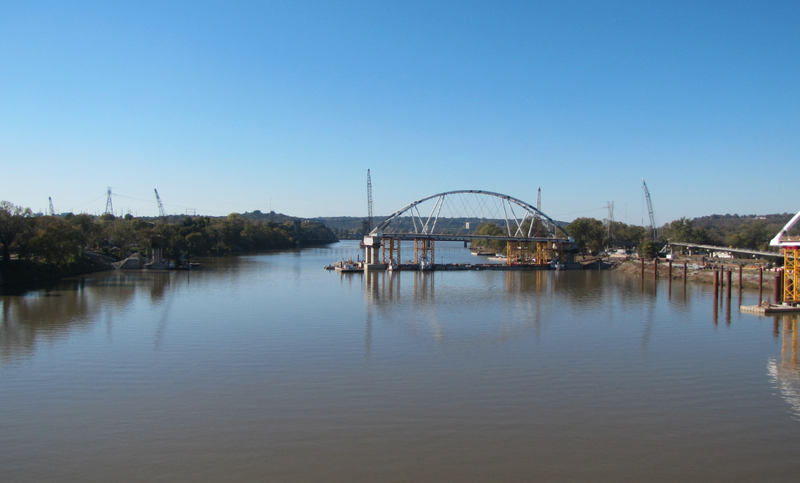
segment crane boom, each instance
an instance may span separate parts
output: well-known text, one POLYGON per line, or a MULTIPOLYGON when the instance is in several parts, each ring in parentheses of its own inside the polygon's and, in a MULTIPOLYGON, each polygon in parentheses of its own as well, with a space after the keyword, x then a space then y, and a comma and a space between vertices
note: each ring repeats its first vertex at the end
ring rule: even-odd
POLYGON ((374 227, 373 208, 372 190, 370 170, 368 168, 367 175, 367 184, 368 206, 368 228, 367 233, 371 232, 374 227))
POLYGON ((159 213, 159 215, 162 219, 166 217, 163 205, 160 197, 157 191, 157 189, 154 189, 155 194, 157 202, 159 213))
POLYGON ((657 237, 657 231, 655 219, 650 194, 648 189, 644 178, 642 178, 644 192, 646 199, 652 233, 652 238, 654 241, 657 237))

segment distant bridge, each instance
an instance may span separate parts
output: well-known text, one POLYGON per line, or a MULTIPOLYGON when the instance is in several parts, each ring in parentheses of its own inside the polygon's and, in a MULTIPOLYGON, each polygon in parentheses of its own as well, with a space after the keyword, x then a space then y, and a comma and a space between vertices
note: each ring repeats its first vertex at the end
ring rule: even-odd
POLYGON ((670 247, 674 246, 688 248, 691 254, 693 250, 704 250, 713 253, 736 253, 760 257, 770 257, 783 258, 785 254, 777 252, 769 252, 754 250, 715 246, 680 242, 668 242, 665 246, 670 247))
POLYGON ((494 192, 478 190, 460 190, 435 194, 410 203, 387 218, 364 237, 366 267, 377 269, 400 263, 400 246, 402 241, 414 241, 414 264, 434 263, 435 241, 469 240, 476 239, 499 240, 507 242, 507 264, 545 265, 555 259, 563 261, 565 257, 565 248, 569 250, 574 242, 564 228, 531 204, 510 196, 494 192), (492 220, 502 220, 501 233, 489 234, 477 234, 471 223, 479 225, 492 220), (400 220, 411 227, 403 230, 395 229, 400 220))

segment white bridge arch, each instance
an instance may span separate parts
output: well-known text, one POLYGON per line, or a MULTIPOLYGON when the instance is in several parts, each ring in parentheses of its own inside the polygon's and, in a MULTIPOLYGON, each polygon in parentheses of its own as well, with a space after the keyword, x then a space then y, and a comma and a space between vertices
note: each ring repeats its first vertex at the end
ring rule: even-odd
POLYGON ((444 239, 456 237, 460 239, 479 238, 488 238, 529 241, 573 242, 567 231, 547 215, 530 204, 508 195, 482 190, 459 190, 435 194, 410 203, 387 218, 370 232, 370 236, 403 235, 408 236, 418 235, 444 239), (452 229, 452 223, 444 228, 440 222, 441 218, 483 221, 500 221, 506 233, 502 236, 477 235, 466 229, 457 232, 452 229), (391 230, 390 225, 402 217, 408 217, 412 225, 410 230, 391 230), (420 206, 433 201, 429 210, 420 211, 420 206))
POLYGON ((563 259, 565 251, 570 249, 574 241, 563 227, 536 207, 519 199, 499 193, 481 190, 459 190, 440 193, 414 201, 389 216, 364 237, 366 267, 392 266, 400 260, 400 241, 414 240, 414 263, 419 263, 421 268, 434 261, 434 245, 436 241, 464 240, 481 239, 507 242, 507 264, 541 265, 563 259), (487 223, 498 225, 501 229, 476 233, 476 229, 487 223), (383 257, 379 256, 383 247, 383 257))

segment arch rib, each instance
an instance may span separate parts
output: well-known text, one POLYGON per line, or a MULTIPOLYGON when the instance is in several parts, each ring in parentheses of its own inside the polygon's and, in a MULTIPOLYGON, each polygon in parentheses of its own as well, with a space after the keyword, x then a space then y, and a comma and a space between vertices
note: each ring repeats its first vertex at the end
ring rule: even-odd
MULTIPOLYGON (((572 240, 567 231, 546 214, 542 212, 532 205, 516 198, 499 193, 481 190, 457 190, 453 191, 439 193, 417 200, 405 206, 388 217, 375 228, 371 231, 370 235, 380 235, 386 227, 390 225, 392 221, 408 211, 412 209, 411 216, 413 220, 414 214, 414 209, 419 214, 418 205, 432 199, 439 197, 434 210, 438 207, 439 203, 443 204, 444 196, 459 194, 476 194, 492 196, 508 202, 510 207, 512 202, 523 208, 529 213, 535 214, 545 219, 560 232, 564 234, 567 239, 572 240)), ((510 226, 506 215, 507 230, 510 232, 510 226)), ((429 219, 427 220, 423 229, 423 233, 427 227, 429 219)), ((505 213, 505 205, 503 202, 503 209, 505 213)))

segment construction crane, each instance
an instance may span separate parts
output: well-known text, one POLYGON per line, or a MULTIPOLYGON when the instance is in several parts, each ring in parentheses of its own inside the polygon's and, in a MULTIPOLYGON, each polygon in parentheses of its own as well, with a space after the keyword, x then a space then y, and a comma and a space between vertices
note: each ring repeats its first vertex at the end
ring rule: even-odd
POLYGON ((645 195, 649 216, 650 224, 652 231, 651 238, 655 241, 657 237, 657 230, 650 194, 648 189, 644 178, 642 178, 644 195, 645 195))
POLYGON ((50 198, 49 196, 49 213, 47 213, 51 216, 54 216, 55 214, 51 196, 50 198))
POLYGON ((368 226, 367 233, 371 232, 374 226, 373 211, 373 205, 372 190, 370 170, 368 168, 367 173, 367 185, 368 207, 368 221, 367 219, 368 226))
POLYGON ((157 189, 154 189, 156 199, 158 207, 159 212, 159 216, 163 219, 165 219, 166 215, 164 209, 161 199, 157 191, 157 189))
POLYGON ((541 189, 539 186, 538 190, 537 201, 537 211, 536 215, 535 220, 538 220, 537 226, 537 230, 535 236, 537 237, 540 235, 542 226, 542 220, 540 215, 541 211, 541 189))

